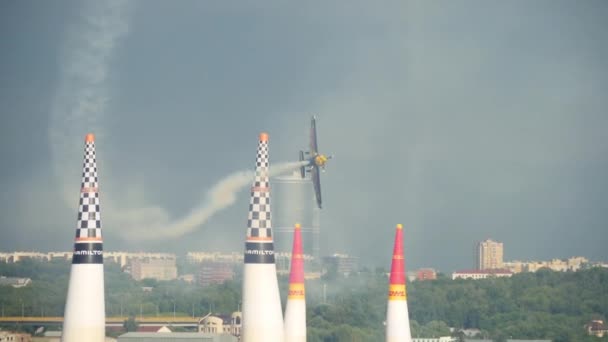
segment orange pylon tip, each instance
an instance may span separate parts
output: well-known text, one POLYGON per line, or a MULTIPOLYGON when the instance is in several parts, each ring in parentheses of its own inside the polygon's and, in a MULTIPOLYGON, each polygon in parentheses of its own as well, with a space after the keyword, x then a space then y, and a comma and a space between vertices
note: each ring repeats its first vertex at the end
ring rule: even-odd
POLYGON ((403 229, 403 225, 401 224, 397 224, 396 228, 400 230, 403 229))
POLYGON ((95 137, 94 134, 90 133, 88 133, 85 137, 85 142, 93 142, 95 141, 95 137))
POLYGON ((295 224, 295 229, 301 229, 301 225, 298 223, 295 224))
POLYGON ((269 137, 268 133, 264 132, 262 132, 261 134, 260 132, 259 139, 261 141, 268 141, 269 137))

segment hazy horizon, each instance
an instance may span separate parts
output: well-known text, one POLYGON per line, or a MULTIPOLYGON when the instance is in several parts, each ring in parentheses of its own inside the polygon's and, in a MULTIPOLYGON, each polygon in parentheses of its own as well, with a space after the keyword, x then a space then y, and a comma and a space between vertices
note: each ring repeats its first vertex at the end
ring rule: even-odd
POLYGON ((0 98, 3 113, 0 125, 0 250, 11 251, 29 249, 72 250, 85 133, 95 132, 105 250, 159 251, 242 250, 246 229, 248 190, 239 183, 217 184, 228 176, 253 169, 259 132, 269 132, 271 165, 298 160, 298 150, 307 148, 309 117, 317 114, 320 150, 334 155, 322 177, 324 208, 321 215, 321 254, 341 252, 357 256, 374 265, 389 266, 395 223, 405 224, 406 268, 433 267, 442 271, 473 267, 475 243, 490 237, 505 244, 505 260, 544 260, 582 255, 593 261, 607 260, 608 184, 608 46, 604 43, 608 30, 608 3, 601 1, 574 2, 566 1, 512 2, 490 1, 429 2, 421 1, 283 3, 278 1, 229 3, 142 1, 42 1, 5 1, 0 6, 0 98), (129 229, 170 226, 209 204, 228 207, 204 217, 204 222, 185 235, 157 240, 127 239, 129 229))

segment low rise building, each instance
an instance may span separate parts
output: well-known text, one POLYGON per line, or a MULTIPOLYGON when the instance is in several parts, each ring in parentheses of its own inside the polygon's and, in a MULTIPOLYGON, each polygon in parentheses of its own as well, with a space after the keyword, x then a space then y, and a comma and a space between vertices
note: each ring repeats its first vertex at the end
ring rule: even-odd
POLYGON ((70 252, 49 252, 47 255, 47 259, 48 261, 59 260, 71 261, 73 256, 73 251, 68 251, 70 252))
POLYGON ((580 269, 584 268, 589 262, 589 260, 583 257, 578 256, 580 257, 572 257, 568 259, 567 258, 567 262, 568 270, 574 271, 578 271, 580 269))
POLYGON ((242 323, 242 313, 239 311, 235 311, 230 316, 224 315, 215 315, 209 314, 199 320, 198 327, 198 331, 202 333, 217 334, 226 334, 231 335, 236 337, 240 337, 241 333, 242 323))
POLYGON ((467 270, 457 271, 452 273, 452 279, 476 279, 474 280, 496 277, 496 278, 501 277, 510 277, 514 274, 511 271, 502 269, 488 269, 484 270, 467 270))
POLYGON ((139 252, 134 252, 108 251, 104 253, 104 261, 118 263, 123 269, 131 264, 132 261, 137 260, 150 260, 154 259, 167 260, 176 260, 176 255, 169 253, 161 253, 139 252))
POLYGON ((185 274, 178 276, 178 279, 190 284, 194 283, 196 280, 196 276, 193 274, 185 274))
POLYGON ((61 342, 62 331, 50 331, 46 330, 48 331, 43 332, 42 336, 37 336, 32 338, 32 342, 61 342))
POLYGON ((230 334, 230 329, 229 318, 223 316, 217 315, 208 315, 204 317, 199 321, 199 332, 213 334, 230 334))
POLYGON ((11 286, 15 288, 19 288, 27 286, 32 282, 30 278, 26 278, 10 277, 0 276, 0 286, 11 286))
POLYGON ((588 334, 591 335, 601 338, 601 337, 608 336, 608 325, 604 324, 603 320, 592 320, 591 322, 585 325, 588 334))
POLYGON ((31 342, 32 338, 30 334, 17 332, 4 331, 0 331, 0 342, 31 342))
MULTIPOLYGON (((290 272, 292 252, 275 252, 275 262, 277 270, 277 275, 289 275, 290 272)), ((320 278, 321 274, 317 266, 317 261, 312 255, 304 254, 303 257, 304 261, 305 279, 316 279, 320 278)))
POLYGON ((160 281, 169 280, 173 280, 177 278, 177 268, 175 259, 153 259, 151 258, 143 260, 137 259, 131 261, 131 275, 134 279, 139 281, 146 278, 160 280, 160 281))
POLYGON ((15 251, 10 253, 1 253, 0 257, 4 262, 9 263, 13 263, 22 261, 27 259, 34 260, 44 261, 48 261, 48 256, 46 253, 34 252, 15 251))
MULTIPOLYGON (((16 252, 0 253, 0 261, 8 263, 13 263, 22 261, 27 259, 41 261, 47 261, 60 260, 71 261, 73 255, 73 251, 53 252, 44 253, 38 252, 30 252, 14 251, 16 252)), ((176 259, 176 255, 168 253, 131 252, 120 252, 104 251, 104 261, 118 263, 124 268, 129 264, 131 260, 140 259, 140 260, 149 259, 176 259)))
POLYGON ((508 270, 515 274, 523 272, 525 268, 525 263, 521 261, 506 261, 508 262, 503 262, 503 267, 508 270))
POLYGON ((344 254, 337 254, 337 253, 330 256, 322 257, 324 267, 329 270, 334 269, 338 274, 347 275, 354 272, 358 269, 358 258, 344 254))
POLYGON ((193 263, 216 262, 222 262, 236 264, 242 264, 244 260, 244 256, 243 252, 229 252, 225 253, 219 252, 187 252, 187 255, 186 255, 188 262, 193 263))
POLYGON ((235 274, 234 270, 235 264, 219 261, 203 262, 199 268, 198 277, 198 284, 203 287, 208 286, 214 284, 221 284, 229 280, 233 279, 235 274))
POLYGON ((237 342, 238 338, 232 335, 220 334, 212 334, 196 332, 172 332, 166 333, 158 332, 160 333, 148 332, 129 332, 119 336, 117 342, 167 342, 182 341, 186 342, 190 341, 195 342, 199 342, 203 341, 208 342, 237 342))
POLYGON ((418 281, 431 280, 435 280, 437 277, 436 271, 434 269, 430 268, 423 268, 416 271, 416 280, 418 281))
POLYGON ((577 271, 588 266, 589 264, 589 260, 583 257, 572 257, 568 259, 553 259, 549 261, 510 261, 504 263, 504 268, 509 270, 514 273, 527 272, 536 272, 541 269, 548 269, 559 272, 573 271, 577 271))

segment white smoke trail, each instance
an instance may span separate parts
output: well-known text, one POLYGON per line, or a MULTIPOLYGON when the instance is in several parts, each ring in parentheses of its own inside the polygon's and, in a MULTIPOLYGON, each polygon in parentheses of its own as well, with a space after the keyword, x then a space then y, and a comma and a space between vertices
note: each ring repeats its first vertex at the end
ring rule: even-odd
MULTIPOLYGON (((177 238, 193 231, 197 229, 216 213, 232 205, 236 200, 239 191, 252 184, 255 175, 254 171, 240 171, 229 175, 218 182, 207 192, 205 202, 183 218, 170 223, 167 217, 156 217, 155 222, 149 222, 153 224, 140 225, 143 222, 131 222, 131 227, 123 232, 124 238, 142 240, 142 239, 153 240, 168 238, 177 238)), ((270 170, 270 176, 276 176, 298 168, 308 163, 306 160, 302 162, 290 162, 271 165, 270 170)))
MULTIPOLYGON (((49 135, 54 171, 61 188, 62 195, 68 206, 72 207, 76 200, 79 171, 74 161, 83 156, 80 143, 87 132, 94 132, 98 137, 103 136, 102 124, 110 96, 108 82, 111 58, 118 43, 129 31, 128 18, 133 1, 121 0, 83 2, 82 22, 72 28, 61 59, 60 72, 61 76, 54 99, 50 116, 49 135)), ((244 171, 232 174, 223 179, 208 191, 204 203, 183 218, 172 222, 167 211, 163 207, 145 205, 142 198, 137 198, 137 207, 128 208, 118 205, 105 192, 103 205, 104 215, 113 226, 125 228, 125 237, 137 239, 179 237, 198 228, 217 212, 231 205, 235 202, 238 191, 250 184, 253 178, 253 172, 244 171)), ((271 169, 271 175, 277 175, 302 166, 303 162, 275 164, 271 169)), ((108 165, 104 162, 104 169, 108 169, 108 165)))
POLYGON ((107 85, 109 62, 118 41, 128 33, 128 15, 131 2, 124 0, 108 0, 106 1, 91 1, 83 2, 82 20, 69 32, 60 67, 60 79, 54 99, 50 115, 49 135, 54 171, 61 187, 63 197, 69 205, 76 203, 74 196, 77 190, 78 169, 73 168, 75 156, 82 156, 81 143, 85 134, 91 131, 100 132, 100 122, 103 117, 109 97, 107 85))

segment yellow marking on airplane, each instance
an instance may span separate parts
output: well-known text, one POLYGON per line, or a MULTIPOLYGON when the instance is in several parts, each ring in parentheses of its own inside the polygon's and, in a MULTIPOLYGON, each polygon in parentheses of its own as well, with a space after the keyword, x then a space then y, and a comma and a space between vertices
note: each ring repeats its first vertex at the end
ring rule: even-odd
POLYGON ((320 154, 315 157, 314 161, 317 166, 322 166, 326 163, 328 158, 324 155, 320 154))

